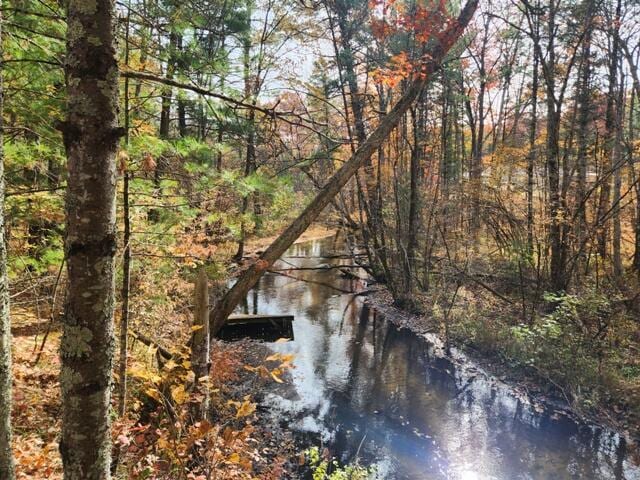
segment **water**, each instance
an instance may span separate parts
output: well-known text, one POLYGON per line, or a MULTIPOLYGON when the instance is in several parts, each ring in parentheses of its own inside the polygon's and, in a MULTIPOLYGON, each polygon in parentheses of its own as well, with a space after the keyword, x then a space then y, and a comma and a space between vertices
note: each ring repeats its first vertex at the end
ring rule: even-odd
MULTIPOLYGON (((287 272, 311 282, 304 282, 273 274, 266 275, 249 295, 243 308, 250 313, 289 313, 295 315, 295 341, 284 344, 274 344, 274 349, 295 355, 291 384, 266 398, 276 415, 288 419, 288 427, 325 446, 343 462, 357 457, 365 464, 376 464, 381 478, 402 480, 453 479, 461 480, 564 479, 640 479, 640 453, 616 433, 596 427, 578 424, 562 415, 538 412, 510 389, 456 352, 447 358, 437 343, 396 328, 359 298, 343 292, 363 289, 362 281, 343 279, 337 269, 287 272)), ((337 252, 341 244, 334 238, 295 244, 276 267, 352 264, 350 260, 321 258, 337 252)))

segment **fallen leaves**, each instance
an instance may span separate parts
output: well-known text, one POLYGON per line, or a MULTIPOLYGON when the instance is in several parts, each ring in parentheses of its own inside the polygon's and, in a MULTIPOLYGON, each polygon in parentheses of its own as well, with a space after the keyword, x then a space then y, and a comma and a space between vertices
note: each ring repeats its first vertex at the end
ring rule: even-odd
MULTIPOLYGON (((57 382, 59 367, 58 347, 60 334, 54 331, 45 345, 40 361, 37 365, 33 365, 33 354, 34 342, 32 336, 16 336, 13 340, 13 376, 14 380, 13 397, 14 454, 18 479, 41 480, 57 480, 62 478, 62 464, 58 448, 58 434, 60 430, 60 407, 59 386, 57 382)), ((41 320, 29 313, 14 307, 13 317, 25 318, 29 322, 41 320)))

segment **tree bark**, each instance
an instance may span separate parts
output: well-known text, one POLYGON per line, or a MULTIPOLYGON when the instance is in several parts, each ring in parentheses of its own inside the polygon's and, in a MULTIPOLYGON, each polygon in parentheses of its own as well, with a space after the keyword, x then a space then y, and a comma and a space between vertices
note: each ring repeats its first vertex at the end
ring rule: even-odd
MULTIPOLYGON (((531 97, 532 106, 531 111, 531 119, 529 127, 528 149, 527 160, 527 246, 529 255, 533 255, 534 243, 534 236, 533 232, 534 224, 534 171, 536 160, 536 147, 535 143, 537 134, 537 115, 539 80, 539 60, 538 55, 534 55, 533 66, 531 97)), ((539 42, 538 21, 536 16, 534 30, 535 37, 539 42)))
POLYGON ((114 347, 113 315, 114 309, 114 257, 116 249, 115 199, 116 187, 116 154, 118 139, 123 132, 118 126, 118 69, 114 38, 116 17, 113 0, 96 0, 92 2, 69 0, 67 4, 67 41, 66 74, 68 90, 67 99, 67 120, 61 124, 68 161, 68 182, 66 202, 66 232, 65 245, 68 274, 68 292, 63 321, 63 334, 60 347, 61 367, 60 380, 63 410, 60 449, 64 467, 64 480, 105 480, 110 478, 110 433, 109 410, 114 347))
POLYGON ((210 365, 209 300, 208 279, 204 268, 200 268, 195 285, 194 307, 194 329, 192 337, 192 343, 191 356, 192 370, 195 376, 194 388, 200 390, 204 397, 202 402, 193 405, 192 411, 192 415, 194 422, 200 421, 206 419, 209 407, 208 378, 210 365))
MULTIPOLYGON (((252 82, 251 59, 251 24, 250 20, 252 11, 249 7, 248 14, 247 32, 243 40, 243 68, 245 100, 252 104, 257 104, 257 90, 256 85, 252 82)), ((253 174, 256 170, 255 128, 255 109, 249 109, 247 116, 247 128, 245 166, 244 174, 245 178, 253 174)), ((240 214, 241 214, 241 228, 237 251, 233 258, 238 262, 244 257, 244 249, 247 233, 245 217, 249 207, 250 199, 249 194, 243 196, 240 214)), ((257 195, 258 194, 254 194, 254 201, 257 195)))
POLYGON ((220 300, 212 311, 210 321, 212 334, 216 333, 224 324, 227 318, 252 287, 256 284, 263 274, 291 245, 309 226, 347 182, 377 149, 381 146, 426 85, 431 81, 435 72, 439 70, 446 54, 463 33, 477 7, 479 0, 469 0, 456 20, 451 21, 445 32, 437 39, 433 39, 424 56, 425 62, 421 65, 420 72, 409 85, 406 91, 393 108, 366 140, 362 143, 356 151, 328 181, 325 186, 303 211, 265 251, 258 260, 241 275, 234 285, 220 300))
MULTIPOLYGON (((11 325, 9 311, 9 303, 7 269, 7 254, 5 242, 4 211, 5 186, 4 167, 3 134, 3 101, 4 97, 2 65, 0 65, 0 479, 15 480, 15 468, 12 450, 11 411, 12 402, 11 339, 11 325)), ((2 46, 2 12, 0 12, 0 58, 4 58, 2 46)))
POLYGON ((557 5, 556 1, 550 1, 548 16, 547 73, 546 77, 547 103, 547 140, 546 145, 548 186, 549 190, 549 215, 550 219, 549 236, 549 245, 551 250, 550 269, 550 283, 554 291, 560 291, 566 288, 565 267, 565 248, 563 236, 563 218, 565 214, 560 193, 560 148, 559 144, 561 112, 561 105, 558 105, 555 98, 556 74, 555 38, 556 26, 555 20, 557 5))
MULTIPOLYGON (((118 412, 121 417, 125 415, 126 409, 127 383, 127 366, 129 311, 130 285, 131 255, 131 236, 129 194, 129 173, 125 164, 123 176, 123 242, 123 261, 121 295, 121 312, 119 340, 120 344, 118 372, 119 379, 118 400, 118 412)), ((126 78, 124 84, 124 128, 125 136, 124 142, 127 148, 129 144, 130 113, 129 108, 129 87, 130 79, 126 78)), ((125 39, 125 64, 128 68, 130 55, 129 42, 129 32, 131 9, 128 10, 125 39)))
POLYGON ((611 32, 613 36, 611 50, 609 58, 609 67, 608 78, 609 82, 605 120, 605 151, 603 157, 601 174, 606 177, 602 180, 598 205, 597 222, 602 223, 599 227, 598 237, 598 253, 604 259, 607 255, 607 247, 609 235, 609 225, 605 218, 609 210, 611 202, 611 180, 610 169, 614 167, 613 160, 616 148, 616 96, 619 49, 620 45, 619 38, 619 20, 621 16, 621 0, 618 0, 611 32))
MULTIPOLYGON (((161 112, 159 132, 160 137, 164 139, 169 138, 170 128, 171 107, 172 97, 173 96, 172 87, 170 84, 166 84, 162 91, 161 112)), ((167 80, 172 81, 174 76, 176 60, 176 52, 178 44, 178 35, 171 31, 169 38, 169 56, 167 61, 166 76, 167 80)))
POLYGON ((578 132, 577 173, 578 178, 576 200, 576 205, 578 209, 577 240, 579 246, 583 245, 587 236, 587 219, 586 210, 587 192, 586 188, 587 166, 588 134, 591 106, 590 94, 591 62, 591 48, 593 24, 593 13, 594 1, 586 0, 585 5, 585 34, 582 49, 582 57, 578 97, 579 108, 578 115, 578 132))

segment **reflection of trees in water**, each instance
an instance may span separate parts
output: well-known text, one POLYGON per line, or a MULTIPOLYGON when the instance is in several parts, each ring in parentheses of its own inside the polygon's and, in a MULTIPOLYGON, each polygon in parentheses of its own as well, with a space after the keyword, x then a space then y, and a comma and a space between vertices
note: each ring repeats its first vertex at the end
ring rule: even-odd
MULTIPOLYGON (((376 419, 362 422, 370 438, 385 437, 373 429, 394 429, 405 420, 409 422, 406 431, 413 428, 434 437, 454 464, 472 451, 470 462, 485 457, 493 470, 508 478, 517 478, 526 471, 531 472, 533 478, 638 478, 624 476, 625 442, 610 442, 612 449, 605 448, 601 432, 594 435, 590 429, 579 429, 571 419, 536 414, 534 422, 532 411, 503 387, 497 388, 478 373, 467 373, 450 360, 438 355, 434 347, 390 326, 373 311, 364 306, 361 311, 352 342, 350 370, 348 388, 343 392, 349 407, 366 415, 378 410, 385 419, 381 422, 376 419)), ((353 454, 362 437, 344 436, 336 440, 341 447, 353 454)), ((404 443, 395 438, 392 455, 403 455, 397 449, 404 443)))
MULTIPOLYGON (((497 478, 559 478, 596 478, 639 479, 640 473, 631 473, 625 443, 608 433, 578 427, 570 419, 539 414, 515 397, 510 390, 486 378, 482 372, 458 366, 431 344, 407 331, 399 331, 361 300, 348 295, 337 295, 333 289, 267 274, 261 281, 247 305, 251 310, 272 309, 270 313, 292 313, 296 315, 296 335, 300 336, 306 362, 310 363, 313 386, 317 386, 317 403, 309 413, 321 418, 320 409, 330 403, 330 413, 323 421, 335 434, 334 451, 347 460, 357 452, 365 435, 364 451, 368 451, 373 460, 386 456, 394 458, 410 478, 423 478, 419 472, 438 478, 438 470, 448 468, 437 458, 440 451, 446 457, 454 479, 456 469, 467 463, 473 467, 485 468, 497 478)), ((300 275, 349 289, 349 281, 340 278, 336 271, 303 271, 300 275)), ((322 242, 295 245, 290 254, 320 256, 322 242)), ((299 266, 318 265, 324 259, 294 259, 299 266)))

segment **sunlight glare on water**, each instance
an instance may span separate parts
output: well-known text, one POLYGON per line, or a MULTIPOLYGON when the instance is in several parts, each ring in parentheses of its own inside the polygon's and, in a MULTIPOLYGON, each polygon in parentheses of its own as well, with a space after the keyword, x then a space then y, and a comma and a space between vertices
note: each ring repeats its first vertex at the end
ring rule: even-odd
POLYGON ((459 476, 460 480, 483 480, 483 477, 482 477, 474 471, 465 469, 460 472, 459 476))

